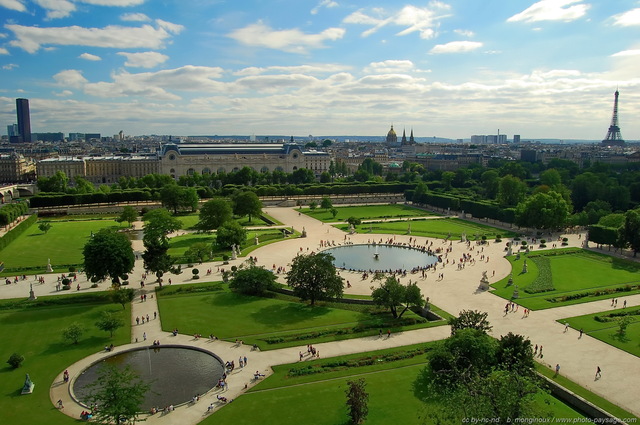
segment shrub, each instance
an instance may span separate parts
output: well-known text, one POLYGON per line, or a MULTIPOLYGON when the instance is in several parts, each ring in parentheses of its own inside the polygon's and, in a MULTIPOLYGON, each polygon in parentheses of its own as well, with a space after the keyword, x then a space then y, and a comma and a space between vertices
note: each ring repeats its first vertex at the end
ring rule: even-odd
POLYGON ((76 271, 76 267, 74 266, 69 266, 68 270, 69 270, 70 273, 75 273, 76 271))
POLYGON ((71 289, 70 285, 63 285, 62 288, 62 290, 69 290, 71 289))
POLYGON ((71 282, 72 281, 68 278, 64 278, 63 280, 62 278, 62 282, 63 286, 69 286, 71 282))
POLYGON ((13 353, 10 357, 7 362, 12 368, 17 369, 25 359, 24 356, 21 355, 17 353, 13 353))
POLYGON ((552 276, 549 257, 545 256, 537 256, 535 257, 528 257, 534 262, 538 268, 538 275, 531 284, 524 288, 524 292, 532 294, 551 291, 555 290, 552 280, 552 276))

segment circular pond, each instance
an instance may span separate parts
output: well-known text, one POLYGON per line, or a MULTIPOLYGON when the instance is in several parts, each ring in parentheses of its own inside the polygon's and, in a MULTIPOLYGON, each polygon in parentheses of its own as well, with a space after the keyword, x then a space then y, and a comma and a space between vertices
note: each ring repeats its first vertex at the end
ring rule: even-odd
POLYGON ((180 346, 162 346, 158 347, 149 347, 131 350, 108 357, 86 368, 73 384, 73 391, 77 400, 86 404, 91 390, 90 384, 96 381, 102 364, 110 364, 123 368, 129 365, 141 378, 145 382, 151 386, 141 406, 143 410, 148 410, 152 407, 165 407, 169 405, 177 405, 190 401, 195 394, 204 394, 215 386, 223 374, 224 370, 223 362, 216 356, 205 351, 195 348, 180 346))
POLYGON ((363 245, 347 245, 328 249, 323 251, 334 255, 334 266, 348 270, 367 271, 373 272, 378 271, 388 272, 387 271, 405 270, 409 271, 415 269, 425 268, 438 262, 438 257, 427 251, 420 249, 401 246, 374 244, 365 244, 363 245))

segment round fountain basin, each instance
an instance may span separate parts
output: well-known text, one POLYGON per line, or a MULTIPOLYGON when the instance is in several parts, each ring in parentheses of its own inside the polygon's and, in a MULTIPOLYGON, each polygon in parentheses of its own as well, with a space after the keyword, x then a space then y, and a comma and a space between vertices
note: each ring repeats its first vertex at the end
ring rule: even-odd
POLYGON ((201 395, 213 389, 225 371, 222 360, 213 354, 196 348, 181 346, 160 346, 140 348, 110 356, 92 365, 86 369, 78 376, 73 384, 74 397, 79 401, 87 405, 90 392, 97 390, 88 386, 97 380, 100 368, 105 364, 110 364, 123 368, 129 365, 134 372, 139 375, 142 381, 150 385, 150 389, 147 393, 141 406, 141 410, 149 410, 153 407, 163 408, 170 405, 178 405, 189 401, 197 394, 201 395))
POLYGON ((368 271, 374 272, 377 271, 399 270, 400 269, 409 271, 416 268, 424 268, 434 264, 438 261, 438 257, 426 251, 420 249, 401 246, 364 244, 365 245, 348 245, 332 248, 322 251, 334 255, 334 265, 339 268, 343 268, 347 270, 368 271))

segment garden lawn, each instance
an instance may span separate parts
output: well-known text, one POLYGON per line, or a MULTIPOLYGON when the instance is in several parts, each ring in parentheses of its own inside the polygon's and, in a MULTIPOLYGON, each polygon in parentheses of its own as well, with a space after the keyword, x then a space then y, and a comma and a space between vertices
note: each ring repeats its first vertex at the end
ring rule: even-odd
MULTIPOLYGON (((224 253, 230 255, 231 250, 222 250, 213 245, 216 241, 216 237, 215 233, 191 233, 174 237, 169 240, 169 255, 177 259, 177 263, 182 263, 187 262, 184 256, 185 252, 195 243, 202 242, 213 246, 213 255, 215 260, 221 260, 224 253)), ((251 251, 264 245, 282 240, 284 240, 282 233, 279 229, 273 229, 269 230, 247 230, 247 239, 241 247, 241 255, 245 256, 251 251), (257 235, 259 239, 259 245, 255 245, 255 236, 257 235)))
POLYGON ((73 220, 65 221, 59 220, 51 221, 52 227, 46 234, 38 229, 39 220, 30 227, 8 246, 0 252, 0 261, 5 262, 5 270, 2 275, 30 273, 45 273, 48 258, 56 272, 68 272, 68 265, 78 265, 84 262, 82 252, 84 246, 91 234, 105 228, 123 229, 125 227, 110 219, 98 219, 96 220, 73 220), (27 268, 31 268, 30 272, 27 268))
POLYGON ((563 324, 566 322, 573 328, 577 330, 582 329, 588 335, 627 352, 636 356, 640 357, 640 307, 629 307, 592 314, 572 317, 563 319, 557 321, 563 324), (619 334, 619 328, 617 320, 622 316, 616 316, 625 312, 634 319, 628 326, 624 335, 619 334), (603 322, 595 320, 596 316, 608 321, 603 322), (610 318, 609 314, 617 315, 610 318))
POLYGON ((334 207, 339 211, 335 218, 332 215, 329 210, 318 208, 312 210, 308 208, 304 208, 299 210, 309 216, 325 222, 339 222, 344 221, 353 216, 365 220, 372 219, 432 216, 436 214, 420 209, 404 205, 390 204, 392 205, 374 205, 334 207))
MULTIPOLYGON (((196 230, 196 226, 199 221, 199 213, 195 212, 197 213, 193 213, 182 215, 178 215, 176 216, 182 223, 181 229, 188 230, 196 230)), ((236 217, 233 219, 243 226, 270 226, 270 224, 262 219, 261 216, 256 217, 252 217, 251 223, 247 215, 242 217, 236 217)), ((261 214, 268 219, 277 224, 279 223, 276 220, 265 214, 261 214)))
POLYGON ((512 263, 514 286, 507 286, 508 277, 491 285, 494 289, 495 294, 506 299, 511 299, 515 286, 518 285, 519 295, 517 301, 521 306, 535 310, 580 303, 640 293, 640 289, 630 290, 634 285, 640 285, 640 265, 630 261, 616 258, 590 251, 572 248, 536 252, 532 250, 529 255, 545 255, 548 261, 551 279, 550 286, 554 290, 535 293, 527 293, 525 289, 534 282, 539 273, 538 267, 532 259, 527 259, 528 273, 522 275, 523 263, 527 255, 521 255, 520 260, 516 260, 514 255, 507 259, 512 263), (581 298, 580 294, 590 294, 581 298))
MULTIPOLYGON (((254 424, 257 418, 264 424, 295 425, 302 423, 318 425, 348 424, 345 391, 347 387, 347 380, 364 378, 366 382, 366 390, 369 394, 369 414, 365 423, 372 425, 384 425, 393 423, 410 424, 429 423, 430 406, 421 401, 421 390, 414 388, 416 379, 425 365, 425 356, 421 355, 411 362, 419 364, 407 364, 405 360, 389 363, 383 362, 378 366, 350 367, 336 378, 334 373, 322 373, 304 377, 304 385, 299 385, 299 379, 293 379, 287 382, 282 379, 289 368, 298 366, 298 363, 274 368, 275 374, 259 384, 253 389, 205 420, 203 424, 223 423, 246 424, 254 424), (277 381, 277 386, 271 386, 269 380, 277 381)), ((549 395, 540 395, 539 402, 549 410, 555 418, 584 418, 580 414, 549 395)), ((348 357, 344 356, 323 361, 337 363, 348 357)), ((352 358, 356 356, 373 355, 377 352, 348 356, 352 358)))
MULTIPOLYGON (((363 223, 360 225, 356 226, 356 232, 366 234, 370 233, 387 234, 409 234, 409 224, 411 229, 410 234, 414 236, 430 237, 444 239, 448 238, 459 241, 462 233, 465 233, 470 240, 481 239, 482 236, 486 236, 489 241, 494 240, 498 234, 504 237, 516 237, 515 233, 505 230, 498 229, 493 227, 454 218, 438 218, 436 219, 421 219, 406 221, 363 223)), ((335 226, 344 231, 348 231, 349 225, 346 224, 335 226)))
POLYGON ((193 285, 182 285, 178 287, 165 287, 156 291, 160 310, 163 330, 170 331, 177 327, 181 333, 207 335, 212 334, 221 339, 231 340, 242 339, 245 344, 257 344, 263 350, 360 337, 377 334, 380 328, 390 328, 392 332, 446 324, 445 320, 423 323, 418 316, 409 311, 403 315, 404 322, 395 321, 389 313, 374 306, 358 306, 335 303, 326 304, 320 303, 313 307, 292 297, 280 296, 272 298, 249 296, 230 291, 225 283, 201 283, 193 285))
MULTIPOLYGON (((0 357, 0 404, 2 408, 2 425, 42 424, 53 425, 76 424, 78 421, 60 413, 49 400, 49 389, 55 377, 71 364, 87 356, 102 350, 106 344, 122 345, 130 342, 130 306, 123 310, 120 305, 99 303, 75 303, 70 305, 50 306, 45 307, 4 309, 4 305, 15 300, 2 300, 0 304, 0 357), (94 324, 104 310, 116 312, 125 321, 125 326, 116 331, 112 340, 108 333, 97 329, 94 324), (72 345, 62 340, 61 331, 75 321, 85 327, 86 331, 77 345, 72 345), (12 369, 5 362, 14 351, 24 356, 25 360, 20 368, 12 369), (35 384, 34 392, 30 395, 20 395, 26 372, 35 384)), ((55 298, 73 299, 74 294, 55 298)))

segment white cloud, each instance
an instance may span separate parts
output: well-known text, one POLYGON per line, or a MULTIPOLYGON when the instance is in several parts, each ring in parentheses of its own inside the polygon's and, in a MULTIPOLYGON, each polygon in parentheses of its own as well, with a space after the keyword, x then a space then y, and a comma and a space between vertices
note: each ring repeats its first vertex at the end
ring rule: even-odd
POLYGON ((634 56, 640 55, 640 49, 629 49, 631 50, 620 51, 610 56, 614 57, 617 57, 634 56))
POLYGON ((135 53, 119 52, 116 54, 126 57, 125 66, 132 67, 152 68, 168 60, 169 56, 156 52, 145 52, 135 53))
POLYGON ((171 33, 176 34, 184 27, 159 20, 157 29, 147 24, 140 27, 126 27, 113 25, 102 28, 88 28, 76 26, 64 27, 52 27, 46 28, 25 26, 7 23, 4 27, 13 32, 17 38, 9 43, 30 53, 35 53, 44 45, 70 45, 115 48, 148 48, 155 49, 162 48, 166 39, 170 37, 171 33))
POLYGON ((88 53, 83 53, 77 57, 79 57, 79 58, 90 61, 100 61, 103 59, 99 56, 88 53))
POLYGON ((146 0, 78 0, 87 4, 102 6, 125 7, 136 6, 144 3, 146 0))
POLYGON ((472 31, 471 30, 455 29, 454 32, 455 33, 462 36, 467 37, 474 37, 475 35, 476 34, 472 31))
POLYGON ((373 62, 363 69, 365 73, 381 74, 398 73, 404 73, 408 72, 413 71, 415 67, 412 61, 408 60, 388 60, 381 62, 373 62))
POLYGON ((8 55, 9 53, 9 52, 6 48, 0 47, 0 55, 8 55))
POLYGON ((82 75, 82 71, 71 69, 61 71, 54 75, 53 78, 58 85, 76 88, 80 88, 85 85, 89 81, 82 75))
POLYGON ((341 28, 329 28, 317 34, 306 34, 297 29, 281 30, 274 30, 260 21, 246 27, 234 30, 226 36, 248 46, 264 47, 294 53, 306 53, 308 49, 324 47, 324 42, 328 40, 334 41, 344 36, 345 30, 341 28))
POLYGON ((68 97, 74 94, 73 93, 73 92, 69 90, 64 90, 60 92, 53 92, 54 95, 60 97, 68 97))
POLYGON ((317 65, 283 66, 257 67, 252 67, 244 68, 238 71, 233 72, 233 75, 240 76, 252 76, 275 72, 280 73, 316 74, 323 74, 339 72, 351 69, 351 67, 347 65, 335 64, 319 64, 317 65))
POLYGON ((555 21, 559 20, 569 22, 583 17, 587 12, 591 6, 582 2, 584 0, 542 0, 535 3, 528 8, 521 12, 508 18, 506 22, 521 22, 555 21))
POLYGON ((614 15, 614 24, 620 26, 633 26, 640 25, 640 8, 636 8, 631 10, 630 10, 621 14, 614 15))
POLYGON ((0 0, 0 7, 3 7, 8 9, 17 11, 22 12, 26 12, 26 8, 24 4, 19 0, 0 0))
POLYGON ((147 22, 151 20, 148 16, 142 13, 127 13, 120 16, 121 21, 142 22, 147 22))
POLYGON ((313 15, 317 14, 322 7, 330 8, 337 7, 338 3, 332 0, 320 0, 318 4, 312 9, 310 13, 313 15))
POLYGON ((11 63, 9 64, 3 65, 2 69, 7 70, 11 70, 15 68, 17 68, 20 66, 17 64, 11 63))
POLYGON ((75 4, 70 1, 66 0, 34 0, 34 2, 43 8, 47 10, 46 19, 54 19, 63 18, 68 16, 77 9, 76 8, 75 4))
POLYGON ((438 26, 438 21, 446 16, 438 14, 442 11, 449 10, 449 6, 440 2, 431 2, 428 6, 422 8, 410 5, 405 6, 400 10, 394 13, 388 13, 381 9, 373 9, 369 12, 365 12, 363 8, 351 14, 344 19, 343 23, 351 24, 370 25, 372 27, 364 31, 361 35, 366 37, 376 32, 380 29, 388 25, 406 27, 395 35, 400 36, 406 35, 417 31, 422 39, 430 39, 436 36, 435 30, 438 26))
POLYGON ((472 51, 477 49, 483 46, 483 43, 479 42, 469 41, 455 41, 444 44, 440 44, 433 47, 430 51, 430 53, 434 54, 455 53, 459 53, 472 51))
POLYGON ((176 34, 178 34, 183 31, 185 27, 182 25, 178 24, 174 24, 160 19, 156 19, 155 21, 159 27, 164 29, 171 33, 176 34))

